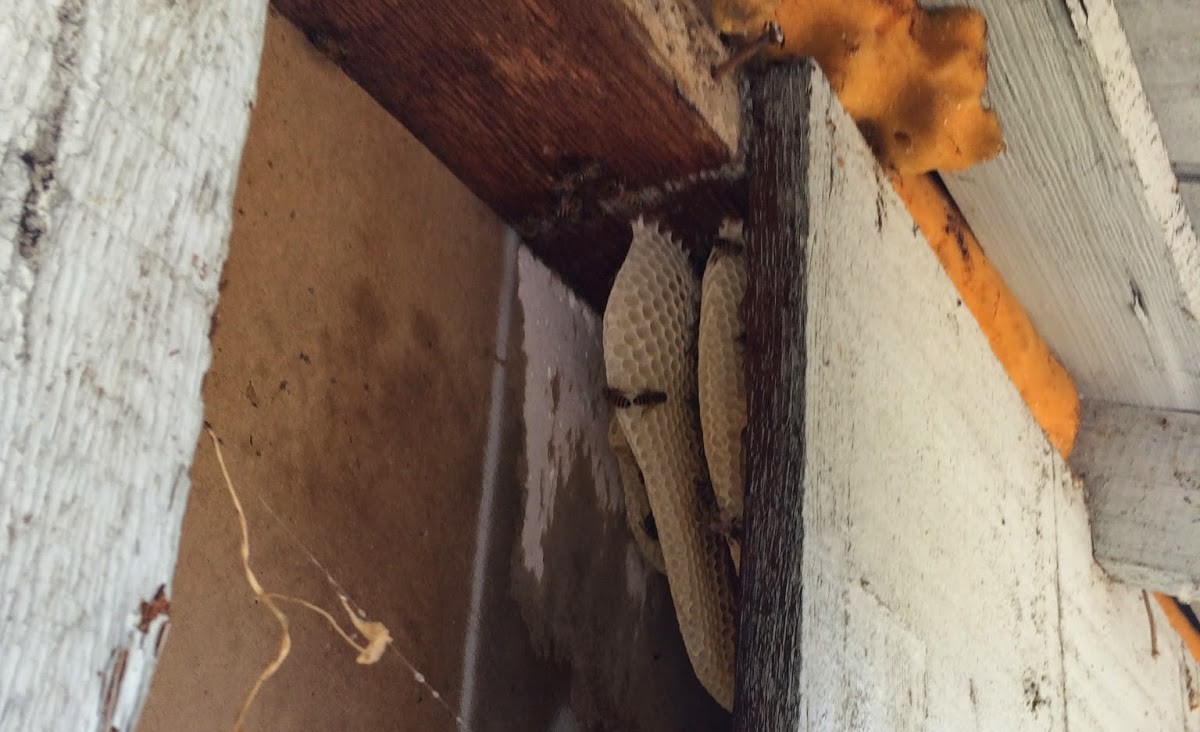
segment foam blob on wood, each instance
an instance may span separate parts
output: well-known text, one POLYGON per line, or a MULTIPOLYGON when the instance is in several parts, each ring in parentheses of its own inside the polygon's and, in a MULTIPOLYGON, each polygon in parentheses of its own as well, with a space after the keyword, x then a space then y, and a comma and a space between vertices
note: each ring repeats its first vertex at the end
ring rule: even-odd
POLYGON ((784 33, 783 47, 770 46, 770 55, 783 59, 814 58, 885 169, 908 174, 935 170, 956 171, 993 158, 1004 149, 1000 125, 995 115, 981 103, 987 81, 986 19, 978 11, 962 7, 925 11, 913 0, 727 0, 713 3, 713 18, 719 32, 750 36, 761 34, 764 21, 777 21, 784 33))

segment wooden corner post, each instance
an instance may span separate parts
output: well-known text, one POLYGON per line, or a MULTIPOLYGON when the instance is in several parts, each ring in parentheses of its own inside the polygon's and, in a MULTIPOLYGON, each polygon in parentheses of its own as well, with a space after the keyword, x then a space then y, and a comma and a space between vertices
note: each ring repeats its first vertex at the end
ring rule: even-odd
POLYGON ((809 127, 814 64, 807 62, 799 65, 774 68, 753 80, 753 126, 755 137, 749 157, 749 206, 746 219, 748 283, 745 302, 747 361, 747 407, 751 417, 746 433, 747 549, 743 565, 734 728, 739 731, 795 728, 800 706, 798 679, 800 664, 801 555, 803 543, 804 438, 806 274, 806 248, 809 226, 807 187, 810 137, 809 127))

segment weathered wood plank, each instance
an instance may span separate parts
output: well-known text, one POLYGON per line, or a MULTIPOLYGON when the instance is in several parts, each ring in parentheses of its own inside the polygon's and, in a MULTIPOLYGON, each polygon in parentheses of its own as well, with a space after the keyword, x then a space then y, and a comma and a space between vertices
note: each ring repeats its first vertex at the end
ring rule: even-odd
MULTIPOLYGON (((782 318, 785 333, 804 333, 804 354, 784 363, 789 370, 759 385, 787 407, 763 414, 752 407, 742 632, 735 718, 738 729, 871 730, 1200 730, 1200 714, 1188 708, 1189 679, 1200 678, 1174 635, 1158 633, 1158 657, 1151 655, 1149 618, 1139 591, 1110 581, 1093 563, 1082 491, 1037 426, 975 323, 821 76, 812 75, 809 111, 789 130, 804 173, 802 191, 788 198, 808 224, 791 243, 791 260, 770 259, 772 241, 756 230, 762 200, 751 195, 749 253, 750 281, 779 278, 762 268, 804 265, 781 316, 761 312, 767 300, 749 299, 747 319, 782 318), (790 498, 790 506, 766 503, 770 490, 790 498), (789 539, 803 543, 772 556, 774 546, 789 539), (773 427, 784 435, 768 444, 760 432, 773 427), (786 626, 766 635, 754 623, 786 626), (760 587, 769 580, 787 584, 787 590, 760 587), (793 417, 786 427, 774 415, 783 412, 793 417)), ((795 71, 779 70, 764 84, 776 109, 786 109, 778 77, 795 71)), ((748 349, 748 369, 779 362, 756 343, 748 349)), ((752 192, 760 190, 759 151, 751 154, 752 192)), ((803 94, 804 81, 794 78, 790 94, 803 94)))
MULTIPOLYGON (((992 162, 946 178, 947 185, 988 255, 1028 311, 1038 329, 1063 360, 1085 396, 1163 408, 1192 409, 1200 406, 1200 263, 1200 248, 1179 196, 1169 160, 1110 0, 1049 0, 1015 3, 1004 0, 967 0, 986 14, 989 27, 989 95, 1005 130, 1008 150, 992 162)), ((957 0, 936 0, 933 5, 957 4, 957 0)))
POLYGON ((0 15, 0 292, 0 499, 0 730, 133 730, 168 617, 153 612, 156 589, 170 586, 189 487, 188 472, 201 423, 200 383, 210 359, 208 331, 231 222, 230 206, 257 73, 265 8, 260 2, 166 3, 145 1, 18 0, 0 15))
POLYGON ((1190 167, 1200 165, 1200 138, 1196 134, 1200 126, 1200 45, 1196 42, 1200 35, 1200 15, 1194 0, 1113 0, 1147 97, 1155 113, 1165 143, 1174 163, 1190 167))
POLYGON ((1057 591, 1066 709, 1062 731, 1093 730, 1100 732, 1161 732, 1165 730, 1188 732, 1200 731, 1200 669, 1179 636, 1171 628, 1158 603, 1136 588, 1108 579, 1093 559, 1085 490, 1055 455, 1051 470, 1057 557, 1057 591))
POLYGON ((1154 112, 1181 188, 1181 193, 1194 227, 1200 220, 1200 122, 1200 27, 1200 14, 1194 0, 1114 0, 1125 33, 1146 95, 1154 112))
POLYGON ((819 72, 811 61, 790 68, 775 70, 753 81, 754 128, 758 131, 748 160, 749 202, 745 223, 747 239, 746 351, 747 413, 752 416, 746 430, 746 549, 741 566, 741 589, 735 697, 735 731, 795 729, 803 700, 797 682, 802 662, 801 627, 803 522, 805 420, 805 370, 806 246, 809 224, 808 198, 810 99, 811 87, 819 72))
POLYGON ((1053 520, 1045 463, 1049 448, 940 265, 836 103, 826 95, 821 116, 813 121, 808 204, 815 217, 809 238, 810 288, 805 518, 805 646, 807 658, 801 676, 807 699, 803 724, 808 729, 848 730, 973 729, 984 720, 994 730, 1056 729, 1062 714, 1062 672, 1056 644, 1053 520), (1030 709, 1030 687, 1049 703, 1030 709))
POLYGON ((740 102, 734 79, 712 80, 711 67, 726 55, 714 31, 692 0, 571 0, 567 2, 525 2, 518 0, 470 0, 433 6, 414 0, 276 0, 276 7, 329 51, 342 67, 503 218, 525 230, 545 218, 555 231, 527 237, 534 252, 558 271, 594 305, 602 305, 623 255, 624 228, 574 229, 594 206, 558 217, 564 197, 553 190, 554 182, 580 162, 599 161, 612 181, 635 191, 730 163, 739 147, 740 102))
POLYGON ((1089 401, 1083 404, 1079 437, 1071 462, 1074 472, 1086 485, 1096 561, 1112 576, 1134 586, 1156 590, 1190 600, 1200 593, 1200 454, 1200 415, 1089 401))

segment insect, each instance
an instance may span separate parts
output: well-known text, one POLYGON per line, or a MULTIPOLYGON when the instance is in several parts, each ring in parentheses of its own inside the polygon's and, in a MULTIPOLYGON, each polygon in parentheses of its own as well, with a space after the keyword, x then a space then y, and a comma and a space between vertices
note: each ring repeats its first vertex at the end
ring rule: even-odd
POLYGON ((627 215, 642 208, 642 198, 640 193, 629 186, 622 178, 612 178, 602 183, 599 187, 599 194, 603 201, 602 206, 612 213, 627 215))
POLYGON ((667 402, 667 396, 665 392, 653 390, 643 391, 635 395, 631 396, 621 390, 610 387, 605 387, 605 396, 609 403, 619 408, 629 408, 634 406, 650 407, 667 402))
POLYGON ((718 519, 709 524, 710 531, 728 539, 731 539, 740 543, 743 537, 743 524, 741 519, 737 518, 732 518, 728 519, 718 519))
POLYGON ((713 250, 724 256, 736 255, 740 255, 744 253, 744 245, 740 242, 731 239, 718 237, 713 245, 713 250))
POLYGON ((559 199, 555 208, 554 214, 557 219, 574 222, 579 220, 581 216, 583 208, 582 202, 578 197, 571 195, 562 195, 559 199))
POLYGON ((331 33, 322 30, 310 29, 305 32, 306 39, 321 53, 336 64, 340 65, 349 59, 349 49, 345 42, 331 33))
POLYGON ((785 39, 782 28, 776 21, 769 21, 765 26, 762 34, 757 40, 736 52, 720 64, 714 67, 712 71, 713 79, 718 80, 731 71, 756 57, 772 44, 782 47, 785 39))
POLYGON ((564 170, 554 180, 551 185, 552 190, 561 194, 571 194, 579 191, 584 185, 597 180, 603 175, 604 165, 600 160, 594 160, 569 159, 560 164, 564 170))

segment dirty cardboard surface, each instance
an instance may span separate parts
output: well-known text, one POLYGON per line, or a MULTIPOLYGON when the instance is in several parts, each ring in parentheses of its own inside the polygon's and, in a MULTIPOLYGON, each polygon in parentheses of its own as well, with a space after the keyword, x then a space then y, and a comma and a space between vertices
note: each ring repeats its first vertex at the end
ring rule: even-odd
MULTIPOLYGON (((286 21, 270 14, 258 95, 240 174, 233 233, 213 335, 214 360, 204 386, 206 417, 218 434, 251 527, 251 563, 266 590, 299 596, 338 613, 338 588, 392 632, 395 645, 455 707, 460 698, 476 527, 504 252, 502 224, 429 153, 286 21)), ((512 316, 498 482, 485 584, 473 730, 717 730, 728 722, 689 673, 663 577, 648 576, 642 603, 630 606, 625 585, 628 537, 620 516, 595 503, 594 477, 583 465, 563 477, 562 496, 543 540, 550 571, 540 587, 515 562, 525 496, 523 402, 525 395, 522 330, 530 315, 517 306, 512 316)), ((198 446, 172 601, 171 626, 139 732, 195 732, 228 729, 245 694, 278 647, 278 630, 270 613, 256 602, 240 570, 237 522, 207 437, 198 446)), ((248 719, 247 730, 454 730, 454 721, 391 650, 377 666, 363 667, 316 615, 287 604, 293 641, 290 659, 264 687, 248 719)))
MULTIPOLYGON (((451 702, 457 699, 487 410, 503 251, 501 223, 421 146, 285 21, 271 14, 259 89, 236 198, 235 225, 213 337, 214 360, 204 386, 206 417, 218 434, 250 520, 252 563, 266 590, 298 595, 337 612, 336 591, 304 552, 311 551, 358 606, 390 627, 397 646, 451 702)), ((146 732, 228 729, 246 691, 277 649, 277 627, 267 610, 257 605, 240 571, 236 518, 206 438, 198 449, 173 596, 172 627, 139 730, 146 732)), ((453 722, 390 651, 377 667, 362 667, 315 614, 286 605, 292 622, 293 654, 265 686, 248 720, 250 730, 452 730, 453 722)), ((507 644, 508 663, 522 670, 524 699, 508 700, 509 708, 544 730, 555 711, 550 669, 518 642, 507 644)))

